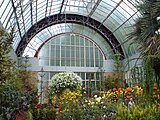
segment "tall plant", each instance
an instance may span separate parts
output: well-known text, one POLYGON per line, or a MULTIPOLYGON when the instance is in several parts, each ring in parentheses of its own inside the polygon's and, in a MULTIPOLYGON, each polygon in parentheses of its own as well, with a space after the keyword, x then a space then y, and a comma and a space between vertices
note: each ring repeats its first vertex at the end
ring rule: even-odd
POLYGON ((159 85, 160 74, 158 73, 160 69, 160 1, 158 0, 142 0, 137 2, 137 8, 141 15, 136 21, 132 28, 134 28, 128 36, 128 39, 132 39, 134 41, 139 44, 139 49, 144 59, 144 64, 146 69, 145 71, 149 71, 148 72, 146 72, 146 81, 147 82, 149 83, 151 81, 147 81, 148 80, 150 79, 150 80, 154 78, 154 77, 153 73, 148 73, 151 72, 153 68, 157 80, 153 82, 155 82, 159 85))
MULTIPOLYGON (((34 98, 35 94, 31 93, 30 92, 23 89, 25 86, 26 85, 22 84, 22 78, 20 78, 20 72, 16 69, 15 64, 15 62, 8 56, 9 52, 11 52, 13 40, 13 28, 10 33, 7 33, 0 25, 0 120, 8 120, 15 119, 16 115, 17 115, 23 111, 21 110, 27 110, 29 105, 30 105, 34 98)), ((28 79, 28 76, 27 77, 28 79)))
POLYGON ((11 79, 10 75, 11 76, 14 65, 14 62, 13 61, 8 55, 12 48, 13 36, 13 31, 12 29, 10 33, 6 33, 4 29, 1 26, 0 28, 0 84, 6 80, 9 79, 11 79))

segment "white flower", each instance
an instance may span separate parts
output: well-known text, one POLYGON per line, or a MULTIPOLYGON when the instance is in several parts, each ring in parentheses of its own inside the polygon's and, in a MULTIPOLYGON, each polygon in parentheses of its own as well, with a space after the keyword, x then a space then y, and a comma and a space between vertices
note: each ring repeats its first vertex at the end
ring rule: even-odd
POLYGON ((96 102, 91 102, 92 105, 96 104, 94 103, 96 102))
POLYGON ((103 108, 106 108, 106 106, 103 106, 103 108))
POLYGON ((68 72, 64 73, 66 72, 62 73, 59 73, 54 75, 51 79, 51 84, 50 86, 54 92, 54 93, 61 92, 65 89, 67 88, 71 88, 75 87, 80 88, 81 86, 82 79, 76 74, 74 73, 68 72), (56 87, 56 91, 55 90, 56 87), (57 92, 57 88, 58 90, 57 92))
POLYGON ((102 105, 104 102, 101 102, 102 105))
POLYGON ((95 98, 97 98, 97 95, 94 95, 95 98))

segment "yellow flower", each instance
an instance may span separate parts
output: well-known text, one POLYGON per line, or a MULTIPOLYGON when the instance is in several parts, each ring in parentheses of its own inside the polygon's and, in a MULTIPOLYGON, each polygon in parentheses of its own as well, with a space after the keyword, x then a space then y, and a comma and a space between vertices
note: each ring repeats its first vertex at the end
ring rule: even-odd
POLYGON ((96 101, 100 103, 101 99, 101 97, 97 97, 99 98, 95 98, 96 101))

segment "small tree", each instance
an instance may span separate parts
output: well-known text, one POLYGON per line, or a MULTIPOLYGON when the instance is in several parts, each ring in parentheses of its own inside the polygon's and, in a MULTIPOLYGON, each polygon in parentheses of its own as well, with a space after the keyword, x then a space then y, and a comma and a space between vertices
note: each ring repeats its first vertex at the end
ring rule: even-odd
POLYGON ((3 81, 8 80, 12 78, 11 75, 12 77, 12 71, 14 67, 14 62, 8 55, 12 48, 13 36, 13 29, 12 29, 10 34, 9 32, 9 34, 5 32, 5 31, 1 26, 0 29, 0 85, 3 81))

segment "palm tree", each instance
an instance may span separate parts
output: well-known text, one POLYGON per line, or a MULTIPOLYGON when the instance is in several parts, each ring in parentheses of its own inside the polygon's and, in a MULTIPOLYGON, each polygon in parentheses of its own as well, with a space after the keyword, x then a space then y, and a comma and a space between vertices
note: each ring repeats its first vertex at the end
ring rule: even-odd
POLYGON ((134 41, 139 44, 140 47, 139 48, 140 52, 143 57, 145 61, 144 63, 150 64, 152 69, 154 70, 156 78, 157 78, 156 81, 158 84, 159 86, 160 80, 159 82, 160 77, 160 73, 158 73, 160 70, 160 0, 141 0, 139 1, 137 0, 137 5, 136 5, 138 10, 141 15, 136 21, 134 25, 131 27, 133 27, 133 31, 130 32, 128 36, 128 39, 132 39, 134 41))

